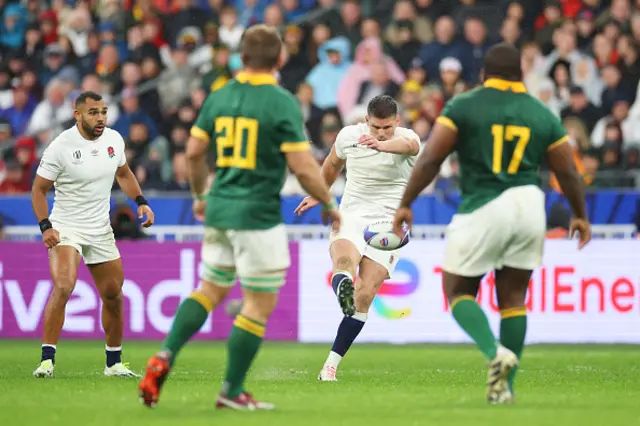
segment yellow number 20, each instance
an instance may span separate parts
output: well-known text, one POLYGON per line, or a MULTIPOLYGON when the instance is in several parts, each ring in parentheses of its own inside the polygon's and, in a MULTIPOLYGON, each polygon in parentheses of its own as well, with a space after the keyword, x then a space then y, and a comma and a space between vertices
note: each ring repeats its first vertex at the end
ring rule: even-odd
POLYGON ((231 167, 252 170, 256 168, 258 132, 258 122, 256 119, 241 117, 236 118, 230 117, 220 117, 215 120, 215 133, 221 135, 216 138, 217 152, 217 158, 216 165, 219 167, 231 167), (232 154, 225 153, 225 149, 232 149, 232 154))
POLYGON ((517 136, 518 140, 507 169, 507 174, 515 174, 518 170, 524 155, 526 147, 530 140, 531 133, 530 128, 526 127, 510 125, 505 126, 501 125, 492 125, 493 145, 493 154, 492 169, 493 173, 498 174, 502 171, 502 162, 504 141, 513 142, 517 136))

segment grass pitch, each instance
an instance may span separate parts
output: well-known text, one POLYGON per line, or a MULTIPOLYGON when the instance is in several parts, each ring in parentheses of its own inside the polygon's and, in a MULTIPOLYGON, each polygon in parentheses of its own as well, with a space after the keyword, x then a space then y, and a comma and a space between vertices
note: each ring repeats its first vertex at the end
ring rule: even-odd
MULTIPOLYGON (((104 347, 102 342, 60 342, 54 379, 36 379, 31 375, 39 359, 39 343, 34 341, 0 341, 0 426, 76 425, 143 426, 250 425, 268 426, 361 425, 411 425, 458 426, 514 424, 518 426, 559 425, 593 426, 640 425, 640 346, 534 346, 527 349, 516 388, 517 400, 515 406, 488 406, 484 401, 485 364, 478 351, 468 345, 355 345, 340 367, 338 383, 317 383, 316 378, 330 345, 265 343, 250 376, 248 390, 260 398, 277 404, 277 411, 244 413, 214 410, 214 399, 219 390, 226 360, 225 345, 220 343, 192 343, 183 351, 165 387, 157 408, 152 410, 140 405, 136 393, 137 379, 103 377, 104 347)), ((146 359, 159 347, 157 342, 126 342, 124 355, 135 371, 142 372, 146 359)))

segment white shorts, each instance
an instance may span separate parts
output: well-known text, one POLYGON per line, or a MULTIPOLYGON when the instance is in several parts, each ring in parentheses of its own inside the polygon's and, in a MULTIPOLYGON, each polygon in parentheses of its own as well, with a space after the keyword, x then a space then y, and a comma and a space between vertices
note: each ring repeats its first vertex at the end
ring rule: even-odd
POLYGON ((277 291, 284 283, 284 272, 290 265, 289 244, 285 226, 281 224, 266 230, 223 230, 206 226, 201 254, 204 267, 201 278, 221 286, 233 286, 237 274, 243 287, 258 291, 277 291))
POLYGON ((546 228, 545 198, 543 193, 537 186, 529 185, 509 189, 495 199, 478 209, 468 214, 456 214, 447 228, 445 256, 443 267, 446 272, 465 277, 474 277, 483 275, 492 270, 507 267, 532 271, 541 265, 546 228))
POLYGON ((109 262, 120 258, 120 254, 116 244, 113 232, 112 230, 100 235, 90 235, 70 228, 55 226, 53 227, 60 233, 60 241, 59 246, 70 246, 75 248, 82 256, 86 265, 91 265, 109 262))
POLYGON ((387 269, 390 278, 399 260, 400 250, 388 251, 379 250, 368 245, 364 239, 364 229, 370 224, 381 220, 392 219, 378 216, 367 215, 357 216, 354 213, 341 211, 342 219, 341 228, 338 233, 331 233, 330 244, 337 240, 344 239, 350 241, 356 248, 362 257, 366 257, 372 260, 387 269))

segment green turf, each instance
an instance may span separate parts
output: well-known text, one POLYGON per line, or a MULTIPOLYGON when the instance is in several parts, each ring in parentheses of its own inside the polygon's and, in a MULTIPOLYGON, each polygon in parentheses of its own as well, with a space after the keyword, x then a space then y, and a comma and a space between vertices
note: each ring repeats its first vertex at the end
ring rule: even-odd
MULTIPOLYGON (((278 404, 277 411, 246 413, 213 410, 213 401, 220 387, 226 356, 223 344, 197 343, 189 345, 180 356, 156 409, 150 410, 139 403, 136 394, 137 380, 103 377, 104 350, 101 342, 63 342, 59 344, 55 379, 36 379, 31 376, 39 357, 38 342, 0 340, 0 426, 44 425, 173 426, 214 425, 304 426, 323 425, 410 425, 457 426, 514 424, 518 426, 593 425, 603 426, 640 425, 640 346, 534 346, 526 351, 517 387, 516 406, 487 406, 484 401, 484 361, 473 346, 415 345, 406 346, 378 345, 356 345, 340 367, 338 383, 317 383, 316 376, 326 356, 328 345, 313 345, 266 343, 251 374, 248 389, 260 398, 278 404)), ((158 347, 157 343, 129 343, 125 344, 125 358, 135 370, 141 371, 146 360, 158 347)))

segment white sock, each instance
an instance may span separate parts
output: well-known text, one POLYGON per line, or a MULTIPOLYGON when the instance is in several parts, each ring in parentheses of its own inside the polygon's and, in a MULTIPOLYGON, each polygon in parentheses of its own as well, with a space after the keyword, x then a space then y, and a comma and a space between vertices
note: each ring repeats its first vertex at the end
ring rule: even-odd
POLYGON ((42 344, 42 347, 50 347, 54 349, 54 350, 56 349, 56 345, 50 344, 42 344))
POLYGON ((365 323, 368 317, 368 313, 366 313, 356 312, 351 318, 358 320, 365 323))
POLYGON ((331 351, 325 363, 327 365, 329 365, 336 369, 337 369, 339 364, 342 359, 342 356, 332 351, 331 351))
POLYGON ((122 351, 122 346, 115 347, 111 347, 107 345, 105 345, 106 352, 107 351, 113 352, 116 351, 122 351))

